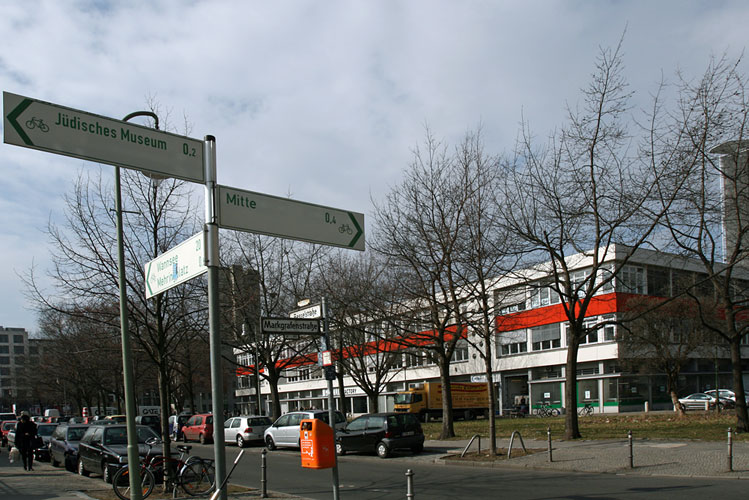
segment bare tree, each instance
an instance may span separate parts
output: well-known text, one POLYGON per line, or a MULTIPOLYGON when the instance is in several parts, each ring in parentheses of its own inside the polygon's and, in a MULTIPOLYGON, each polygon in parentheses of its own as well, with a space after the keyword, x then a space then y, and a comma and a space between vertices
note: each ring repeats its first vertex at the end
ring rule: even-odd
POLYGON ((527 275, 520 276, 535 294, 548 289, 559 297, 567 323, 567 351, 564 400, 567 410, 565 416, 565 439, 581 438, 578 424, 576 379, 578 350, 582 340, 590 333, 586 318, 591 300, 600 290, 612 287, 614 278, 638 248, 647 242, 665 206, 656 211, 652 203, 654 179, 659 174, 657 166, 631 154, 629 148, 632 139, 624 125, 631 94, 624 78, 620 44, 614 49, 601 49, 590 83, 582 91, 582 109, 568 107, 568 125, 552 136, 546 148, 537 148, 525 125, 515 160, 506 170, 507 181, 503 188, 503 215, 511 231, 526 244, 534 257, 525 261, 538 274, 529 282, 527 275))
MULTIPOLYGON (((669 114, 662 112, 653 119, 660 125, 653 155, 659 158, 678 157, 682 166, 678 173, 686 179, 683 195, 669 213, 665 223, 680 252, 699 261, 703 267, 710 293, 693 297, 704 326, 714 332, 729 347, 733 376, 733 390, 737 393, 736 411, 738 432, 749 432, 749 422, 746 403, 742 396, 745 390, 742 368, 741 342, 749 332, 749 323, 744 319, 749 306, 749 210, 749 143, 746 136, 749 123, 749 103, 747 99, 747 78, 740 70, 741 58, 731 60, 725 56, 712 59, 702 77, 692 80, 679 73, 677 109, 669 114)), ((675 174, 661 179, 661 188, 667 193, 675 174)))
POLYGON ((465 201, 469 187, 462 182, 461 168, 445 146, 436 140, 427 129, 424 147, 415 149, 412 163, 406 171, 404 180, 390 191, 384 202, 375 204, 376 233, 372 247, 387 259, 394 272, 401 295, 399 314, 390 317, 396 327, 405 319, 406 324, 419 324, 417 329, 403 328, 402 342, 406 346, 415 346, 429 351, 439 368, 443 394, 442 439, 454 436, 450 373, 450 363, 459 340, 465 336, 465 325, 461 324, 459 288, 463 285, 458 270, 461 247, 466 244, 465 225, 465 201))

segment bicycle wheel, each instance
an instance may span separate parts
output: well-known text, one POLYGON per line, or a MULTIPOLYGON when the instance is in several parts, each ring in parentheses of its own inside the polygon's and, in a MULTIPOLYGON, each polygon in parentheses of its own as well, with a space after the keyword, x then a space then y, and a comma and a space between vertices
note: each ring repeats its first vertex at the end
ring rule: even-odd
POLYGON ((212 462, 199 459, 188 462, 184 465, 180 471, 179 476, 179 481, 182 488, 188 495, 192 496, 205 494, 211 491, 214 487, 215 475, 215 470, 212 462))
MULTIPOLYGON (((130 479, 129 468, 126 466, 118 470, 112 478, 112 486, 117 497, 123 500, 130 500, 130 479)), ((140 467, 141 483, 141 495, 143 499, 147 498, 151 493, 155 484, 155 480, 151 471, 144 467, 140 467)))
POLYGON ((560 414, 560 410, 556 408, 552 408, 554 409, 550 409, 550 416, 559 416, 560 414))

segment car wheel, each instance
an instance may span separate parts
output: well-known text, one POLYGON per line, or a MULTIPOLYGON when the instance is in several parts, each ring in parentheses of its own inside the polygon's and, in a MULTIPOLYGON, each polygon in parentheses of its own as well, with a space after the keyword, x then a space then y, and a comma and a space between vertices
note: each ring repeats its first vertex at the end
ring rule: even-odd
POLYGON ((276 450, 276 446, 272 437, 271 436, 267 436, 265 440, 266 447, 269 451, 273 451, 276 450))
POLYGON ((245 447, 246 444, 245 441, 241 435, 237 435, 236 438, 236 442, 238 447, 241 448, 245 447))
POLYGON ((336 454, 342 456, 346 454, 346 450, 343 447, 341 443, 336 443, 336 454))
POLYGON ((385 443, 381 441, 377 444, 376 448, 376 452, 379 457, 384 459, 388 457, 390 453, 389 449, 385 443))
POLYGON ((108 484, 111 484, 112 480, 110 469, 106 463, 102 463, 102 473, 104 482, 108 484))
POLYGON ((206 439, 205 434, 200 434, 199 436, 199 440, 200 444, 206 444, 206 439))
POLYGON ((90 473, 86 470, 82 460, 79 457, 77 469, 78 470, 78 474, 82 476, 88 477, 90 473))

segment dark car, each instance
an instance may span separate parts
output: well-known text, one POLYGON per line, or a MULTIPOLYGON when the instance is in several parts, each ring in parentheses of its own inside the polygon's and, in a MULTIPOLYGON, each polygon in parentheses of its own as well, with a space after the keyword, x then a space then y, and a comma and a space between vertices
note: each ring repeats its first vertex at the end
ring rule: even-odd
POLYGON ((159 435, 161 435, 161 420, 160 416, 156 415, 143 415, 141 416, 136 416, 135 421, 136 425, 145 425, 151 428, 159 435))
POLYGON ((2 445, 4 447, 6 446, 11 447, 8 443, 8 433, 11 429, 15 429, 15 426, 18 420, 14 418, 15 419, 10 419, 0 422, 0 430, 2 445))
MULTIPOLYGON (((81 439, 79 443, 78 454, 78 473, 87 477, 91 472, 102 474, 104 481, 109 483, 117 469, 127 463, 127 426, 122 424, 114 424, 110 425, 91 425, 81 439)), ((148 454, 149 448, 145 443, 148 438, 159 438, 151 428, 142 425, 136 427, 139 455, 143 458, 148 454)))
POLYGON ((49 446, 50 440, 53 433, 59 424, 55 423, 41 423, 37 425, 37 433, 38 439, 34 453, 36 459, 42 461, 47 461, 50 459, 49 446))
POLYGON ((409 449, 415 453, 420 453, 423 449, 423 445, 425 438, 417 415, 404 413, 377 413, 360 416, 348 423, 342 430, 337 433, 336 452, 341 455, 351 451, 375 452, 380 458, 387 458, 394 449, 409 449))
POLYGON ((57 467, 64 463, 66 470, 75 471, 78 463, 78 448, 79 442, 89 427, 89 424, 60 424, 55 430, 51 436, 49 445, 50 455, 50 459, 53 466, 57 467))

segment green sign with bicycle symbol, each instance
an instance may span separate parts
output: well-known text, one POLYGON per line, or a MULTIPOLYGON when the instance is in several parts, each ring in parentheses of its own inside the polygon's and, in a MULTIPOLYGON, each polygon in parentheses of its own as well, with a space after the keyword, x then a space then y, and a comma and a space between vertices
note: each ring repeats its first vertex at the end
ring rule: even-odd
POLYGON ((218 223, 219 227, 274 236, 363 251, 365 247, 364 228, 364 215, 359 213, 228 187, 219 185, 217 197, 218 223))
POLYGON ((10 93, 3 91, 4 142, 15 145, 102 163, 110 164, 168 177, 173 177, 195 182, 205 183, 203 159, 203 141, 173 134, 10 93))

